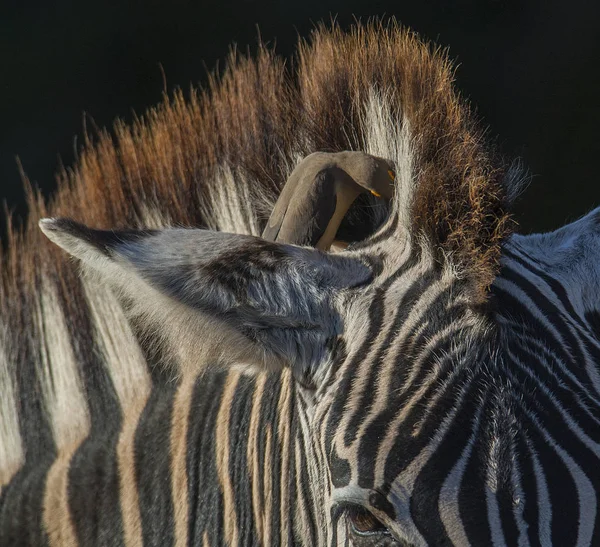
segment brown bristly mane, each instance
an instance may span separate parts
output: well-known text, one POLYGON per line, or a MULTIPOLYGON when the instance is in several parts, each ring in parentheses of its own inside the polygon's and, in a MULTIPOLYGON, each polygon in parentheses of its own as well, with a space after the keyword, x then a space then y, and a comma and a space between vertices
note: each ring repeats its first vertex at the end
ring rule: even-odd
MULTIPOLYGON (((453 90, 453 69, 444 52, 425 43, 393 22, 358 24, 349 33, 320 26, 308 42, 301 42, 293 70, 263 46, 254 59, 232 54, 222 77, 212 77, 206 91, 193 91, 187 101, 179 90, 129 126, 118 122, 111 133, 105 130, 86 140, 75 166, 59 172, 56 196, 47 203, 34 190, 29 190, 29 216, 22 231, 10 227, 3 263, 0 303, 6 326, 5 343, 17 384, 41 382, 30 364, 39 361, 40 346, 47 343, 39 322, 41 286, 50 284, 66 317, 77 365, 86 369, 92 349, 90 318, 85 295, 74 265, 36 227, 40 216, 65 216, 98 228, 134 228, 167 225, 199 226, 259 233, 280 190, 297 160, 315 151, 364 150, 367 140, 365 108, 375 93, 388 105, 391 125, 408 124, 413 160, 408 230, 440 254, 440 261, 449 257, 467 274, 478 293, 483 294, 496 274, 502 242, 513 226, 506 208, 505 170, 487 148, 468 108, 453 90)), ((41 403, 24 401, 22 411, 27 415, 27 406, 41 403)), ((87 382, 88 398, 94 398, 87 382)), ((396 215, 402 204, 395 203, 396 215)))
MULTIPOLYGON (((36 226, 39 216, 68 216, 97 227, 137 227, 147 225, 149 212, 171 224, 205 226, 217 170, 225 166, 258 197, 274 200, 296 158, 317 150, 361 149, 364 138, 360 122, 368 92, 374 88, 387 96, 398 123, 409 122, 416 162, 414 201, 412 205, 413 231, 421 231, 445 251, 458 256, 464 264, 478 272, 482 285, 490 284, 500 252, 500 244, 512 224, 504 206, 503 170, 483 145, 482 132, 475 126, 469 110, 453 89, 453 69, 444 52, 423 43, 417 36, 392 22, 386 25, 377 22, 358 26, 349 33, 319 26, 308 43, 300 44, 296 74, 291 74, 280 58, 261 46, 255 60, 232 54, 223 77, 213 77, 206 91, 193 92, 187 102, 180 90, 129 126, 117 122, 113 132, 100 131, 93 145, 87 137, 76 166, 58 173, 59 190, 47 208, 35 193, 30 192, 30 215, 23 235, 10 234, 9 271, 19 270, 27 277, 40 270, 55 271, 60 279, 65 275, 63 257, 40 234, 36 226)), ((259 210, 262 219, 269 211, 259 210)))

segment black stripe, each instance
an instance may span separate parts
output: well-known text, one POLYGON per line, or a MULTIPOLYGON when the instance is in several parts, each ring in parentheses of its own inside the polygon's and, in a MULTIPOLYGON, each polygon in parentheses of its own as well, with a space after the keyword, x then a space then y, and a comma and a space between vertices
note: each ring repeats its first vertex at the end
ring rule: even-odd
MULTIPOLYGON (((503 302, 501 314, 513 318, 523 324, 524 327, 531 329, 535 337, 539 342, 548 345, 556 355, 556 358, 566 364, 570 364, 569 370, 584 386, 590 382, 584 370, 574 360, 572 355, 565 350, 561 341, 557 340, 552 333, 547 330, 545 325, 525 306, 516 297, 506 290, 494 286, 493 291, 503 302)), ((557 327, 558 332, 562 333, 564 329, 557 327)), ((513 338, 517 334, 509 333, 513 338)), ((585 360, 580 360, 579 363, 585 362, 585 360)))
POLYGON ((68 500, 78 541, 81 546, 102 544, 117 545, 124 542, 120 502, 120 485, 116 449, 121 421, 112 422, 107 421, 105 431, 101 432, 98 427, 94 427, 94 433, 84 440, 73 455, 68 473, 68 500))
MULTIPOLYGON (((553 304, 547 298, 532 282, 515 271, 505 267, 501 273, 501 277, 514 283, 529 297, 550 325, 561 334, 568 348, 565 354, 569 356, 568 362, 583 364, 586 360, 582 350, 580 342, 576 337, 565 320, 564 313, 553 304)), ((538 337, 544 337, 553 349, 558 346, 564 346, 545 326, 542 322, 537 320, 528 309, 526 314, 539 324, 538 337)), ((584 385, 589 384, 589 379, 584 368, 574 365, 571 371, 584 385)), ((525 315, 526 307, 522 303, 520 308, 525 315)))
POLYGON ((69 297, 60 291, 61 305, 66 317, 73 318, 67 325, 73 349, 84 391, 90 417, 91 428, 88 436, 77 449, 72 458, 68 474, 68 499, 78 540, 82 546, 111 541, 116 544, 123 541, 123 530, 119 496, 120 488, 116 449, 122 422, 120 404, 109 373, 101 359, 101 352, 93 336, 94 330, 82 289, 79 283, 69 297))
POLYGON ((301 460, 300 469, 296 469, 300 476, 300 486, 305 504, 305 508, 308 514, 308 518, 311 525, 309 528, 309 537, 305 538, 306 544, 311 546, 317 544, 317 537, 318 533, 315 527, 319 522, 315 514, 315 508, 314 504, 315 498, 311 490, 311 484, 308 469, 308 464, 306 460, 308 452, 304 442, 304 438, 301 432, 299 423, 296 437, 300 446, 300 452, 301 460))
POLYGON ((600 339, 600 311, 596 310, 592 311, 585 312, 585 317, 586 321, 591 327, 593 332, 596 339, 600 339))
POLYGON ((439 499, 440 493, 446 479, 457 462, 461 457, 470 438, 476 430, 476 422, 479 412, 480 403, 476 403, 472 393, 465 393, 461 405, 453 419, 451 428, 445 433, 444 438, 432 456, 424 466, 416 479, 410 502, 410 513, 415 525, 428 544, 439 546, 449 546, 453 544, 447 534, 439 512, 439 499))
MULTIPOLYGON (((297 397, 295 390, 295 385, 291 381, 291 406, 292 404, 291 414, 289 444, 288 453, 283 453, 282 457, 287 459, 288 463, 288 477, 282 477, 282 481, 287 481, 287 488, 290 502, 289 507, 289 511, 286 517, 289 523, 288 536, 282 538, 282 545, 295 545, 294 525, 296 518, 295 510, 297 505, 296 478, 297 474, 302 472, 296 468, 295 447, 295 443, 296 437, 300 435, 298 418, 294 402, 297 397)), ((303 480, 309 480, 306 476, 303 480)), ((313 531, 309 528, 309 534, 313 531)))
MULTIPOLYGON (((462 393, 466 381, 470 386, 470 390, 474 392, 482 387, 475 378, 474 372, 456 374, 444 384, 445 394, 440 399, 436 407, 436 411, 429 415, 429 419, 421 423, 423 413, 425 409, 419 405, 415 405, 408 414, 396 433, 396 437, 393 445, 386 457, 384 474, 386 483, 391 484, 401 472, 405 470, 419 453, 423 450, 440 428, 442 420, 453 410, 459 400, 463 397, 462 393), (412 435, 418 425, 420 428, 418 437, 412 435)), ((371 438, 372 431, 368 431, 359 451, 365 470, 373 467, 373 458, 370 463, 367 457, 362 456, 368 446, 366 439, 371 438)), ((382 423, 390 424, 402 407, 398 406, 382 412, 382 423)), ((379 421, 379 416, 373 426, 379 421)), ((431 389, 436 389, 432 384, 431 389)))
MULTIPOLYGON (((43 461, 56 456, 56 448, 50 424, 50 419, 44 407, 42 383, 36 363, 43 362, 38 340, 32 338, 32 334, 38 330, 33 324, 31 312, 37 306, 26 297, 30 291, 20 286, 22 299, 17 305, 16 317, 7 319, 15 321, 15 326, 10 332, 14 337, 12 344, 12 348, 15 353, 12 357, 12 364, 15 370, 16 390, 16 398, 18 405, 19 428, 26 462, 43 461)), ((41 286, 37 286, 38 294, 43 290, 41 286)))
POLYGON ((524 505, 523 510, 523 517, 527 526, 527 537, 531 547, 541 547, 539 532, 539 510, 538 503, 540 503, 537 493, 537 489, 534 466, 531 453, 531 448, 526 437, 524 432, 521 432, 516 442, 516 449, 518 456, 521 488, 525 498, 520 500, 524 505))
MULTIPOLYGON (((369 316, 368 320, 369 328, 365 341, 358 352, 354 355, 352 360, 343 371, 343 386, 340 386, 340 391, 344 393, 349 394, 352 390, 352 385, 356 380, 358 371, 361 364, 368 356, 372 349, 372 345, 379 335, 381 331, 383 323, 385 292, 383 289, 377 288, 368 312, 369 316)), ((355 410, 349 420, 348 426, 344 432, 344 444, 349 445, 355 440, 363 415, 363 410, 362 403, 367 397, 371 397, 373 387, 376 364, 374 362, 374 366, 370 367, 368 371, 367 385, 364 389, 360 396, 361 403, 355 405, 355 410)), ((335 415, 337 420, 342 413, 348 413, 352 411, 348 409, 338 409, 335 401, 333 406, 331 414, 335 415)))
POLYGON ((216 452, 215 437, 215 426, 227 374, 223 372, 215 372, 201 375, 196 382, 190 407, 190 419, 187 438, 187 460, 186 464, 188 483, 189 517, 189 527, 188 540, 190 544, 202 544, 202 537, 206 530, 211 545, 224 545, 223 528, 221 520, 223 505, 218 479, 215 457, 216 452))
POLYGON ((581 321, 579 316, 573 307, 571 302, 563 285, 557 280, 549 275, 544 271, 537 267, 536 262, 535 264, 529 256, 527 261, 526 261, 509 250, 505 248, 503 254, 507 257, 522 265, 524 268, 536 276, 544 280, 557 297, 571 318, 584 328, 586 327, 581 321))
POLYGON ((0 547, 25 547, 38 546, 43 547, 48 545, 48 539, 43 526, 43 506, 45 485, 48 471, 52 463, 52 459, 48 457, 38 462, 33 466, 25 466, 18 471, 7 486, 3 487, 0 499, 0 547))
MULTIPOLYGON (((565 386, 565 382, 561 376, 555 377, 550 374, 536 376, 526 364, 539 358, 526 347, 517 347, 514 352, 517 358, 511 368, 510 373, 516 376, 522 388, 522 398, 530 400, 535 405, 539 405, 541 400, 545 402, 540 406, 540 412, 545 413, 559 404, 562 409, 588 435, 593 442, 600 443, 600 424, 596 415, 600 409, 589 406, 588 402, 579 400, 575 391, 565 386), (550 391, 550 396, 546 395, 544 391, 550 391)), ((561 423, 565 420, 560 419, 561 423)))
POLYGON ((60 307, 64 310, 65 318, 69 318, 66 324, 78 372, 83 385, 91 423, 92 432, 96 432, 97 426, 101 432, 107 423, 119 422, 120 416, 120 403, 107 367, 103 363, 101 350, 95 338, 95 331, 81 283, 77 283, 75 287, 70 287, 67 295, 67 289, 61 285, 59 291, 60 307))
POLYGON ((264 464, 266 450, 270 450, 271 468, 266 468, 263 464, 261 472, 271 474, 272 492, 263 492, 263 499, 270 498, 274 510, 265 516, 269 519, 272 532, 271 542, 275 545, 279 544, 277 535, 280 527, 280 514, 279 509, 281 502, 280 492, 281 468, 280 453, 278 449, 278 403, 281 392, 281 382, 279 374, 270 374, 267 379, 262 399, 260 420, 259 422, 260 440, 259 444, 262 450, 258 450, 261 457, 260 462, 264 464), (266 432, 269 425, 271 429, 271 445, 266 447, 266 432))
POLYGON ((236 515, 239 534, 238 540, 240 545, 254 545, 258 543, 258 539, 252 509, 252 487, 248 470, 248 463, 247 454, 252 406, 252 399, 256 385, 255 379, 247 376, 240 376, 229 414, 229 473, 234 490, 235 502, 237 508, 236 515))
POLYGON ((351 250, 357 250, 369 247, 381 242, 388 240, 397 230, 399 223, 399 215, 395 211, 389 223, 389 224, 380 231, 376 233, 371 237, 363 241, 359 241, 351 245, 351 250))
MULTIPOLYGON (((458 498, 460 517, 467 537, 471 545, 480 546, 492 545, 491 532, 487 512, 487 503, 486 492, 488 488, 487 483, 487 473, 489 465, 488 457, 489 449, 488 440, 483 430, 476 438, 472 448, 471 455, 465 468, 458 498)), ((489 404, 485 404, 482 410, 482 428, 488 417, 489 404)))
POLYGON ((140 417, 135 435, 135 468, 142 528, 143 545, 160 547, 174 543, 174 513, 172 493, 171 457, 170 444, 171 438, 173 405, 177 387, 175 382, 153 390, 140 417))
MULTIPOLYGON (((501 521, 502 529, 506 545, 518 545, 519 532, 514 512, 514 499, 515 495, 514 488, 510 480, 510 472, 507 468, 507 476, 503 478, 504 482, 499 488, 496 496, 498 503, 499 513, 501 521)), ((507 442, 510 442, 510 437, 507 435, 503 435, 507 442)), ((501 462, 502 465, 506 465, 506 462, 501 462)))
POLYGON ((392 395, 388 400, 388 404, 371 422, 365 431, 358 452, 359 485, 368 488, 373 487, 374 465, 379 449, 379 443, 373 439, 383 439, 391 424, 417 391, 421 389, 426 375, 432 366, 439 367, 435 380, 430 382, 420 401, 411 408, 397 432, 398 437, 387 458, 386 469, 386 477, 392 481, 394 472, 399 473, 412 460, 408 455, 416 456, 439 425, 440 418, 453 406, 456 396, 460 395, 461 386, 467 377, 475 374, 477 368, 486 362, 484 354, 471 355, 468 361, 453 351, 453 340, 446 338, 438 340, 428 351, 431 358, 425 358, 425 365, 419 370, 416 380, 405 390, 406 378, 413 367, 415 356, 409 354, 405 355, 400 352, 395 367, 397 371, 387 388, 392 395), (438 399, 434 408, 429 411, 425 420, 426 405, 421 402, 430 400, 441 389, 445 393, 438 399), (419 437, 414 434, 418 427, 419 437))
POLYGON ((552 545, 573 545, 573 539, 577 537, 579 514, 578 498, 576 489, 568 469, 553 447, 549 446, 544 438, 539 432, 537 427, 527 416, 523 416, 523 426, 527 428, 528 434, 536 450, 540 464, 543 469, 548 489, 552 511, 551 534, 552 545))
MULTIPOLYGON (((435 272, 429 270, 419 277, 413 280, 409 288, 403 295, 398 305, 398 309, 392 325, 388 329, 388 333, 383 342, 379 343, 377 352, 373 358, 373 363, 367 372, 367 383, 360 396, 359 402, 355 406, 356 410, 351 417, 347 428, 344 434, 344 443, 349 446, 355 440, 360 426, 365 417, 369 415, 370 409, 373 403, 373 396, 377 387, 378 375, 385 356, 397 335, 397 330, 410 314, 415 303, 424 290, 428 288, 435 278, 435 272)), ((400 273, 396 272, 383 287, 376 289, 376 293, 369 310, 369 332, 363 345, 364 353, 359 353, 355 356, 356 370, 360 366, 360 362, 372 351, 371 346, 372 342, 378 338, 383 327, 386 294, 400 273)), ((403 376, 404 370, 398 366, 398 375, 403 376)), ((353 381, 355 373, 343 372, 352 376, 353 381)), ((348 384, 348 391, 344 392, 348 394, 352 388, 348 384)))

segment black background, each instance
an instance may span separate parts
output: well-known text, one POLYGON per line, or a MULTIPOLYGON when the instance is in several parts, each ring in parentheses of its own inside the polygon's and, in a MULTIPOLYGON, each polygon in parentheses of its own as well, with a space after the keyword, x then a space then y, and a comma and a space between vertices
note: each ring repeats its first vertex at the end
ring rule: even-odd
POLYGON ((298 35, 307 37, 315 22, 334 16, 346 28, 356 17, 392 15, 426 37, 450 48, 450 56, 458 61, 457 86, 477 108, 480 117, 508 156, 521 157, 533 177, 530 185, 516 207, 523 231, 553 229, 600 204, 596 165, 600 158, 600 1, 528 0, 388 1, 266 1, 146 0, 142 1, 86 0, 0 0, 0 195, 17 214, 24 214, 22 186, 15 157, 19 157, 28 176, 49 194, 59 162, 70 165, 82 134, 84 111, 89 125, 108 126, 118 117, 128 120, 161 100, 165 70, 167 91, 205 82, 207 71, 222 63, 232 42, 242 50, 255 50, 259 28, 262 39, 286 57, 293 53, 298 35))

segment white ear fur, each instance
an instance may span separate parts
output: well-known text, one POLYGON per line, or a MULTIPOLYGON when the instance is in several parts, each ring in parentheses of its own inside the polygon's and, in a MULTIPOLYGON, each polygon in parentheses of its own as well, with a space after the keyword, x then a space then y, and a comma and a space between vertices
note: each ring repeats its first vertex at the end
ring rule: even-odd
POLYGON ((100 267, 106 266, 109 261, 107 256, 100 253, 98 248, 93 245, 90 239, 85 237, 86 233, 86 227, 82 225, 77 225, 71 221, 64 219, 43 218, 39 222, 39 226, 41 230, 50 240, 73 256, 92 266, 100 267))

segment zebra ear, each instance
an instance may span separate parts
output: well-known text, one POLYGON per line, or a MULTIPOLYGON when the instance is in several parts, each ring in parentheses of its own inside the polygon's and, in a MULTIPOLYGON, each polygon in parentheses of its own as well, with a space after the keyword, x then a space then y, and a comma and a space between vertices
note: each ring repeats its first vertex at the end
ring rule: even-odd
POLYGON ((39 226, 49 238, 107 281, 125 297, 130 313, 168 342, 183 367, 193 366, 193 361, 212 360, 235 362, 259 362, 264 365, 285 364, 291 366, 296 378, 308 385, 313 383, 320 365, 327 360, 332 338, 341 333, 343 323, 335 306, 335 295, 343 289, 367 283, 371 277, 371 269, 355 258, 324 254, 317 250, 269 242, 255 237, 192 229, 166 229, 158 231, 127 231, 117 232, 93 230, 68 219, 44 219, 39 226))

